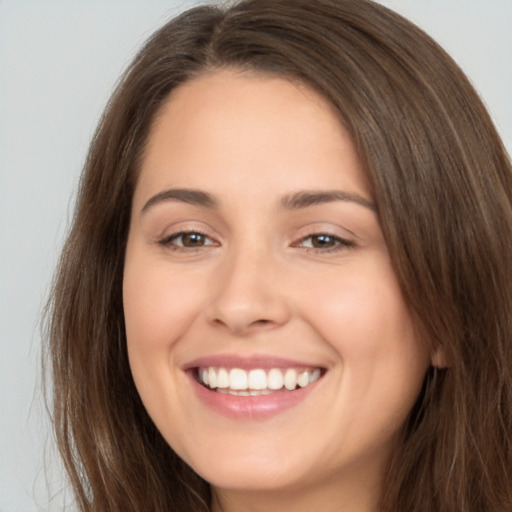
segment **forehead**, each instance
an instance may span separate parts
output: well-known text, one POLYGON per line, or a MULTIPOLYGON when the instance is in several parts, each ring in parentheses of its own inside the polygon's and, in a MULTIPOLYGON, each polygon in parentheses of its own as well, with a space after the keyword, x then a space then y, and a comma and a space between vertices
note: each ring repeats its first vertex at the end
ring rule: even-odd
POLYGON ((307 86, 278 77, 222 70, 210 73, 191 80, 173 91, 156 118, 149 136, 143 160, 137 193, 149 194, 158 192, 158 188, 181 187, 205 187, 214 193, 223 188, 225 192, 237 193, 251 185, 289 193, 290 187, 300 189, 309 188, 318 182, 329 188, 336 188, 344 184, 339 181, 343 177, 348 187, 357 191, 368 190, 366 178, 350 136, 342 124, 339 115, 327 100, 307 86))

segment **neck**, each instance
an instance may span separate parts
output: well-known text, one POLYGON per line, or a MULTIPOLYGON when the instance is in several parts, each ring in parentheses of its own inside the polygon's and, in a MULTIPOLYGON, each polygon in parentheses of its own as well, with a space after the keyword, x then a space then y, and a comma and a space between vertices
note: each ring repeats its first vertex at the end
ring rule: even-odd
POLYGON ((338 512, 342 510, 346 512, 377 512, 381 487, 380 478, 372 480, 371 475, 367 474, 365 478, 334 479, 330 482, 324 482, 320 485, 312 485, 293 489, 265 490, 258 489, 252 490, 232 490, 213 488, 212 512, 281 512, 285 510, 293 510, 293 512, 308 512, 321 510, 323 512, 338 512))

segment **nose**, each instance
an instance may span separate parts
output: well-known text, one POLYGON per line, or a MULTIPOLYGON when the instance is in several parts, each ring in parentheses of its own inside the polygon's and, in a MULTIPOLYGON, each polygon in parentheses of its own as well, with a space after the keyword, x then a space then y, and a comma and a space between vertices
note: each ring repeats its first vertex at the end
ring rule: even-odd
POLYGON ((212 288, 211 299, 206 310, 207 320, 215 326, 237 336, 246 336, 283 325, 290 319, 291 313, 290 304, 280 278, 276 262, 270 257, 259 255, 253 253, 249 255, 245 253, 225 260, 214 277, 215 284, 212 288))

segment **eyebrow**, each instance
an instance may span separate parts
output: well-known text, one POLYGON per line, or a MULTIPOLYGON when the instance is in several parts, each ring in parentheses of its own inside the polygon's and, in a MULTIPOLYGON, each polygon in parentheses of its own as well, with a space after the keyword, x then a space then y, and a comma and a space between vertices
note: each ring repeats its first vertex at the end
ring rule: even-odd
POLYGON ((169 189, 158 193, 153 196, 146 202, 140 212, 144 213, 151 208, 158 204, 172 201, 176 201, 212 209, 218 208, 218 203, 212 196, 202 191, 191 189, 169 189))
MULTIPOLYGON (((288 210, 296 210, 337 201, 352 202, 367 208, 375 212, 376 208, 375 204, 359 195, 352 193, 339 190, 329 190, 327 191, 301 191, 284 196, 281 200, 280 204, 281 208, 288 210)), ((171 201, 176 201, 212 209, 217 209, 219 205, 216 199, 206 192, 194 189, 169 189, 160 192, 151 197, 144 205, 140 212, 143 213, 155 206, 159 204, 171 201)))
POLYGON ((351 202, 355 203, 376 212, 377 210, 376 205, 369 200, 357 194, 338 190, 328 190, 326 191, 302 191, 287 195, 281 201, 281 207, 288 210, 295 210, 317 205, 338 201, 351 202))

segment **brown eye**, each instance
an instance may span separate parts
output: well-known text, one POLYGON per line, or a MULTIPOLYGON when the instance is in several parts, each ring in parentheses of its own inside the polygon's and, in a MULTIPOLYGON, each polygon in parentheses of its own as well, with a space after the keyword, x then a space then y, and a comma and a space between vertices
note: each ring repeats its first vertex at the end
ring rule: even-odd
POLYGON ((217 245, 211 238, 199 232, 189 231, 191 232, 179 232, 165 238, 159 242, 161 245, 176 249, 195 249, 207 246, 217 245))
POLYGON ((303 248, 322 252, 323 251, 327 252, 341 250, 353 247, 355 245, 352 241, 341 238, 337 236, 326 233, 318 233, 306 236, 294 245, 303 248))
POLYGON ((326 234, 315 235, 311 236, 311 246, 316 249, 331 248, 338 244, 338 240, 336 237, 326 234))
POLYGON ((182 243, 180 244, 186 247, 199 247, 205 245, 206 237, 200 233, 192 232, 188 233, 184 233, 180 235, 182 243))

